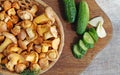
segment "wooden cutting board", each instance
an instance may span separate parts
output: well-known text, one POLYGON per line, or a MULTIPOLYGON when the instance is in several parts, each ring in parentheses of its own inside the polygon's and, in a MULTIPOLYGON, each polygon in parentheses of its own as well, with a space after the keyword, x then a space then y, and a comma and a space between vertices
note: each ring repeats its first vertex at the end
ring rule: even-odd
MULTIPOLYGON (((96 43, 94 48, 89 50, 86 55, 82 59, 78 59, 74 58, 71 51, 71 46, 72 48, 73 43, 75 43, 79 38, 76 34, 74 30, 75 28, 74 29, 75 24, 72 25, 65 21, 64 18, 65 17, 63 4, 62 1, 63 0, 42 0, 45 2, 54 9, 57 14, 60 18, 63 24, 64 31, 65 35, 65 43, 63 51, 61 56, 57 62, 50 70, 43 74, 41 75, 78 75, 83 71, 86 69, 98 52, 100 52, 109 42, 112 36, 112 25, 109 19, 105 14, 98 6, 94 0, 85 0, 88 2, 90 10, 90 14, 91 18, 98 16, 102 16, 104 19, 105 20, 104 27, 107 33, 107 37, 103 39, 98 39, 100 40, 96 43)), ((81 0, 76 0, 76 4, 77 3, 81 0)))

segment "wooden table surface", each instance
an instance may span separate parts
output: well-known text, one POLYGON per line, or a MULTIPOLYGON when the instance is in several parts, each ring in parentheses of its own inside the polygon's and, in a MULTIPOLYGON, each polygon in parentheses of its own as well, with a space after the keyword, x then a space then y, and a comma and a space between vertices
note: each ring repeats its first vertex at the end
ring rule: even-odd
MULTIPOLYGON (((109 19, 105 14, 97 5, 94 0, 85 0, 88 2, 90 10, 90 17, 92 18, 98 16, 102 16, 104 19, 105 20, 104 27, 105 28, 107 33, 107 37, 103 39, 98 39, 100 40, 96 43, 94 48, 89 50, 83 59, 79 59, 79 60, 74 58, 71 52, 71 48, 73 44, 74 43, 79 39, 81 38, 77 36, 74 30, 74 25, 75 24, 71 25, 64 20, 64 12, 63 8, 64 9, 63 5, 62 0, 44 0, 44 2, 45 2, 54 9, 57 14, 60 18, 63 24, 64 31, 65 35, 65 43, 63 51, 61 56, 57 62, 50 70, 43 74, 41 75, 54 75, 52 74, 57 75, 78 75, 88 67, 88 66, 99 51, 100 51, 107 45, 111 38, 112 34, 112 25, 109 19)), ((78 1, 80 0, 76 0, 76 3, 80 2, 78 1)))

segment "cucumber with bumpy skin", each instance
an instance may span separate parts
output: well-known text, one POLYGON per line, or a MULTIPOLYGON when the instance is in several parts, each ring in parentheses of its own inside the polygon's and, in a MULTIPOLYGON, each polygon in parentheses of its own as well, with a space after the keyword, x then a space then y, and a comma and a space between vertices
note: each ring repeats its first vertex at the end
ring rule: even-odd
POLYGON ((76 11, 75 1, 73 0, 63 0, 65 8, 65 10, 66 20, 71 23, 73 23, 75 21, 76 15, 77 9, 76 11))
POLYGON ((90 34, 87 32, 85 32, 83 36, 83 40, 86 46, 86 47, 91 48, 95 47, 94 46, 94 41, 90 34))
POLYGON ((79 9, 78 13, 77 26, 76 30, 77 34, 81 34, 80 35, 84 33, 88 24, 89 20, 89 8, 87 2, 84 0, 82 0, 79 5, 79 6, 78 10, 79 9))

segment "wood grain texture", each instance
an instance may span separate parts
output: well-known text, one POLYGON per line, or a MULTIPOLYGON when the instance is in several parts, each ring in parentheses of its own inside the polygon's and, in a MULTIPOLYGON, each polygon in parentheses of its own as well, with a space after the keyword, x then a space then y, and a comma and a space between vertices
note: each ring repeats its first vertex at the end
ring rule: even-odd
MULTIPOLYGON (((57 62, 50 70, 43 74, 41 75, 54 75, 52 74, 57 75, 79 75, 82 71, 86 70, 85 69, 91 62, 98 52, 102 50, 109 42, 112 36, 112 25, 109 19, 105 14, 98 6, 94 0, 85 0, 88 2, 90 10, 90 18, 93 18, 97 16, 102 16, 104 19, 105 20, 104 27, 105 28, 107 33, 107 37, 103 39, 98 39, 100 40, 96 43, 94 48, 89 50, 85 56, 84 57, 84 58, 77 60, 79 59, 74 58, 71 51, 71 46, 72 48, 73 43, 75 43, 80 37, 77 36, 74 30, 75 29, 73 25, 76 25, 74 24, 72 25, 65 21, 64 18, 65 14, 64 16, 64 9, 63 5, 62 0, 44 0, 44 2, 45 2, 54 9, 57 14, 60 18, 63 24, 64 31, 65 35, 65 43, 63 51, 61 56, 57 62)), ((81 0, 76 0, 76 4, 77 3, 81 0)))

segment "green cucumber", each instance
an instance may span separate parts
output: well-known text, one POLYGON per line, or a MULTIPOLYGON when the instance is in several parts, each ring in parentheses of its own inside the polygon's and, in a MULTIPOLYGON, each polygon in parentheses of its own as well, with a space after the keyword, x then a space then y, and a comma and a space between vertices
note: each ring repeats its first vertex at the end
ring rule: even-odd
POLYGON ((79 43, 78 43, 80 51, 83 55, 86 54, 86 53, 88 49, 85 45, 83 41, 81 40, 79 40, 79 43))
POLYGON ((81 34, 80 35, 84 33, 88 24, 89 20, 89 8, 87 2, 84 0, 82 0, 79 4, 79 9, 78 14, 77 25, 76 30, 77 34, 81 34))
POLYGON ((94 41, 90 34, 87 32, 85 32, 83 36, 83 40, 86 46, 86 47, 91 48, 95 47, 94 46, 94 41))
POLYGON ((73 23, 75 21, 76 15, 77 10, 76 9, 75 1, 73 0, 63 0, 65 8, 65 10, 66 20, 71 23, 73 23))
POLYGON ((99 41, 98 40, 98 36, 96 31, 95 28, 90 28, 89 31, 90 36, 91 35, 95 42, 99 41))
POLYGON ((83 55, 80 53, 80 51, 79 47, 76 43, 73 47, 73 50, 72 50, 74 57, 80 59, 78 58, 82 58, 83 55))

